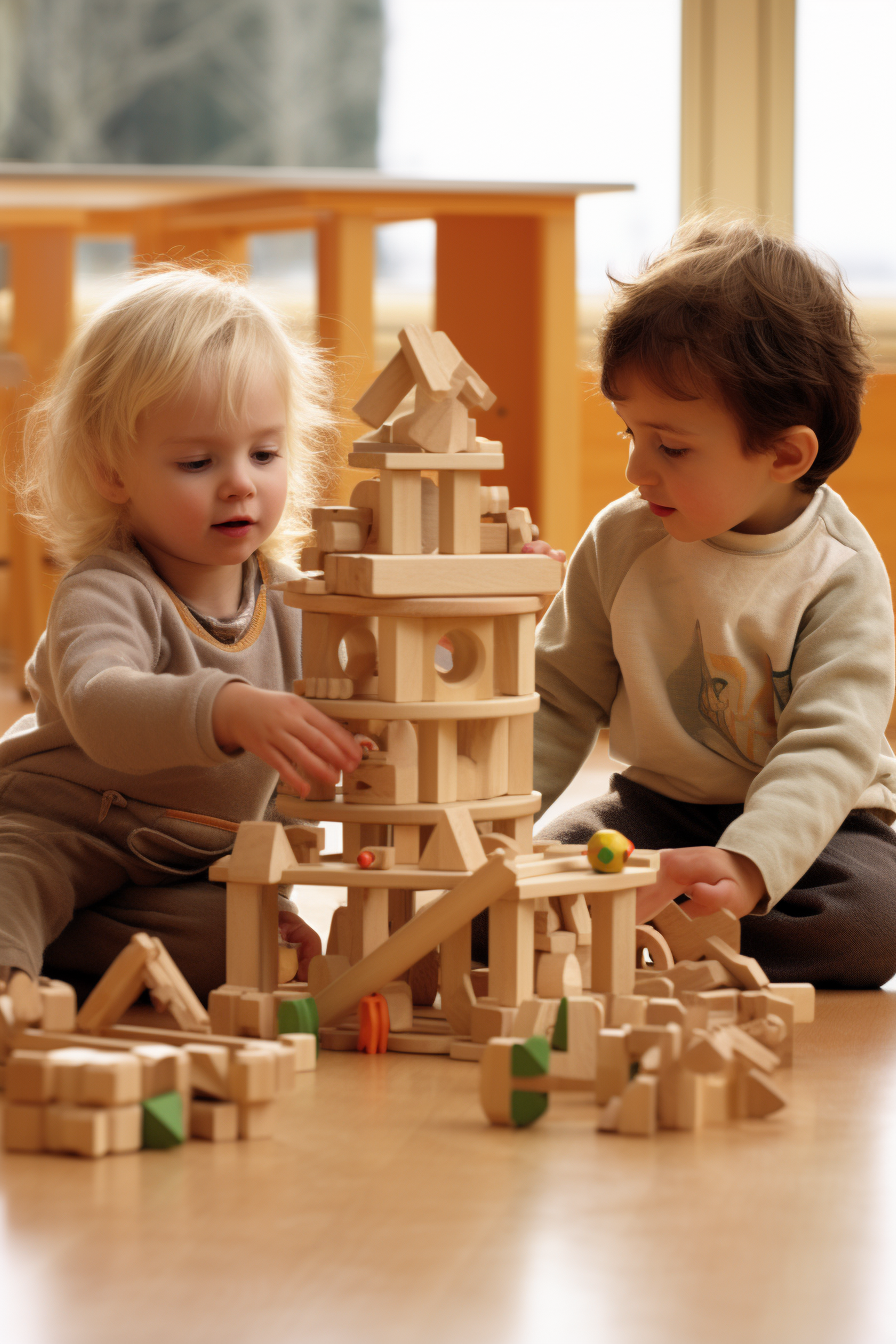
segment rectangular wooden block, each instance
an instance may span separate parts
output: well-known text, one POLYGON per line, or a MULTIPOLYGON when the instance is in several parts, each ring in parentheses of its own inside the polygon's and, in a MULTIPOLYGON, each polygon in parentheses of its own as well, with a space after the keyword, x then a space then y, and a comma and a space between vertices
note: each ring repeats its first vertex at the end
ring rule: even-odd
POLYGON ((85 1105, 120 1107, 139 1103, 142 1098, 142 1067, 140 1059, 131 1052, 122 1052, 119 1056, 111 1053, 84 1065, 80 1072, 79 1103, 85 1105))
POLYGON ((447 802, 456 801, 458 796, 457 720, 429 720, 418 723, 419 773, 419 796, 421 802, 447 802))
MULTIPOLYGON (((507 792, 512 795, 530 793, 533 787, 534 733, 534 715, 517 715, 508 719, 507 792)), ((587 940, 590 945, 591 931, 590 918, 588 918, 587 940)), ((583 908, 587 918, 587 907, 583 908)))
MULTIPOLYGON (((420 555, 422 547, 422 508, 421 479, 418 472, 384 470, 380 478, 379 528, 378 544, 381 555, 403 556, 420 555)), ((325 566, 325 576, 332 562, 332 557, 328 557, 325 566)))
POLYGON ((595 992, 631 995, 634 985, 636 954, 635 913, 636 905, 636 890, 627 890, 585 894, 592 916, 592 969, 591 988, 595 992))
POLYGON ((52 1104, 46 1107, 45 1130, 45 1148, 52 1152, 67 1152, 82 1156, 99 1157, 106 1155, 110 1148, 108 1109, 104 1108, 61 1104, 52 1104))
POLYGON ((768 988, 770 992, 778 996, 788 998, 794 1006, 794 1024, 810 1023, 814 1021, 815 1011, 815 986, 809 983, 791 982, 793 983, 771 983, 768 988))
POLYGON ((235 1103, 207 1100, 194 1100, 191 1109, 190 1131, 191 1137, 214 1142, 225 1141, 235 1141, 238 1137, 238 1108, 235 1103))
POLYGON ((251 987, 232 984, 228 984, 210 992, 208 1003, 212 1035, 235 1036, 239 1034, 239 1006, 242 996, 251 987))
POLYGON ((266 1052, 249 1050, 235 1052, 230 1065, 229 1090, 232 1098, 239 1103, 250 1103, 270 1101, 276 1095, 277 1068, 273 1056, 266 1052))
POLYGON ((243 1102, 238 1104, 238 1129, 239 1139, 252 1140, 272 1137, 274 1129, 275 1111, 275 1103, 271 1100, 254 1102, 243 1102))
POLYGON ((535 690, 535 634, 536 616, 534 612, 525 614, 500 616, 495 619, 495 669, 496 689, 500 694, 515 695, 529 694, 535 690))
POLYGON ((118 1105, 108 1108, 106 1112, 109 1142, 109 1153, 120 1154, 139 1151, 142 1147, 143 1107, 138 1103, 127 1105, 118 1105))
POLYGON ((560 563, 542 555, 508 555, 476 556, 454 555, 411 556, 398 554, 343 556, 333 554, 326 557, 325 568, 327 591, 346 595, 379 597, 525 595, 557 592, 562 584, 562 569, 560 563))
POLYGON ((498 900, 490 907, 489 922, 489 981, 490 995, 501 1007, 515 1007, 533 996, 534 982, 534 909, 530 902, 515 902, 498 900))
POLYGON ((508 553, 508 531, 506 523, 499 522, 481 521, 479 529, 479 554, 503 554, 508 553))
POLYGON ((263 885, 228 881, 226 891, 227 942, 226 977, 228 985, 247 985, 256 990, 271 992, 276 989, 278 980, 277 934, 278 926, 278 886, 274 884, 263 885))
POLYGON ((20 1152, 39 1152, 45 1148, 45 1124, 48 1107, 43 1104, 33 1104, 13 1101, 7 1097, 2 1113, 3 1121, 3 1146, 7 1151, 20 1152))
POLYGON ((225 1046, 189 1044, 185 1049, 190 1069, 190 1082, 192 1090, 201 1094, 221 1100, 230 1099, 231 1056, 228 1050, 225 1046))
MULTIPOLYGON (((173 1091, 184 1094, 189 1092, 191 1082, 189 1057, 184 1049, 161 1043, 136 1044, 131 1051, 140 1060, 142 1071, 142 1099, 173 1091)), ((224 1031, 225 1035, 236 1034, 224 1031)))
POLYGON ((256 1038, 272 1040, 277 1036, 277 1007, 274 994, 257 991, 248 991, 240 998, 238 1019, 239 1027, 239 1034, 256 1038))
POLYGON ((288 1043, 294 1050, 296 1073, 315 1071, 317 1064, 317 1039, 312 1033, 283 1033, 277 1039, 282 1043, 288 1043))
MULTIPOLYGON (((513 1007, 502 1007, 496 1003, 479 1003, 472 1009, 471 1020, 471 1038, 474 1043, 485 1044, 493 1037, 506 1037, 514 1034, 514 1021, 519 1010, 513 1007)), ((527 1035, 535 1034, 530 1031, 527 1035)))
POLYGON ((64 982, 41 977, 37 982, 42 1004, 42 1013, 41 1024, 44 1029, 50 1031, 74 1031, 76 1027, 77 1003, 75 992, 72 986, 64 982))
POLYGON ((440 479, 439 492, 439 552, 443 555, 478 555, 480 548, 480 527, 479 500, 480 478, 478 471, 454 471, 445 473, 440 479))
POLYGON ((16 1050, 11 1054, 7 1063, 6 1082, 6 1102, 19 1103, 44 1104, 54 1099, 55 1091, 55 1078, 53 1062, 44 1051, 16 1050))

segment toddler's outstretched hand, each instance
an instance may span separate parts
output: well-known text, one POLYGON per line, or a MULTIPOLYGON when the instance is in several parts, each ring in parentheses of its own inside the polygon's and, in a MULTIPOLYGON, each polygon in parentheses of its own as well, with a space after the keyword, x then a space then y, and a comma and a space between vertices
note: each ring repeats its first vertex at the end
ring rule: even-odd
POLYGON ((681 907, 690 917, 701 917, 724 907, 740 918, 750 913, 765 893, 764 879, 755 864, 744 856, 715 847, 693 847, 660 851, 659 879, 651 886, 639 888, 637 900, 637 921, 640 925, 650 919, 672 900, 684 893, 690 899, 681 907))
POLYGON ((548 542, 540 539, 525 544, 522 548, 522 554, 541 554, 565 564, 567 557, 565 551, 553 548, 548 542))
POLYGON ((312 958, 321 954, 322 946, 320 935, 297 914, 286 910, 281 910, 278 917, 280 937, 295 947, 298 958, 298 964, 295 980, 307 980, 309 963, 312 958))
POLYGON ((229 682, 219 691, 213 704, 212 723, 215 739, 224 752, 233 752, 241 748, 251 752, 278 771, 281 777, 303 797, 309 792, 309 784, 300 771, 329 783, 337 783, 341 770, 352 771, 360 762, 362 753, 359 745, 347 730, 296 695, 259 689, 242 682, 229 682))

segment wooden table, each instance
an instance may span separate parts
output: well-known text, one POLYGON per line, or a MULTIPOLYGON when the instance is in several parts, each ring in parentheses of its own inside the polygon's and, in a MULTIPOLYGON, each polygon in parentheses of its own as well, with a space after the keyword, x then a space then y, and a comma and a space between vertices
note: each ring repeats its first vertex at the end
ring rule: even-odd
POLYGON ((0 1282, 3 1286, 3 1339, 31 1344, 156 1344, 160 1339, 205 1344, 239 1344, 296 1339, 333 1344, 480 1344, 758 1344, 883 1344, 893 1339, 893 1262, 896 1249, 896 1166, 893 1159, 893 1097, 896 1080, 896 994, 822 993, 815 1025, 798 1028, 794 1068, 775 1075, 791 1102, 778 1116, 696 1134, 662 1132, 654 1141, 595 1133, 595 1107, 579 1096, 552 1096, 548 1114, 529 1130, 488 1128, 478 1107, 476 1066, 437 1058, 321 1054, 318 1073, 298 1077, 298 1091, 283 1101, 274 1139, 247 1144, 190 1144, 181 1149, 90 1161, 64 1157, 0 1154, 0 1282))
MULTIPOLYGON (((0 240, 8 245, 14 308, 11 348, 24 357, 35 382, 45 379, 64 347, 71 329, 74 243, 78 237, 132 236, 136 259, 188 259, 196 253, 245 264, 250 234, 314 228, 318 239, 318 304, 322 341, 348 372, 344 396, 350 405, 372 378, 374 341, 374 230, 378 224, 429 217, 436 222, 436 322, 499 395, 494 408, 479 418, 479 433, 504 442, 508 465, 499 478, 510 486, 512 501, 528 504, 547 538, 569 550, 578 538, 579 391, 576 368, 575 206, 579 195, 632 189, 629 184, 448 182, 388 178, 371 171, 128 167, 60 167, 37 164, 5 164, 0 167, 0 240)), ((42 549, 17 527, 10 543, 15 570, 13 628, 19 664, 30 651, 45 623, 49 589, 42 568, 42 549)))

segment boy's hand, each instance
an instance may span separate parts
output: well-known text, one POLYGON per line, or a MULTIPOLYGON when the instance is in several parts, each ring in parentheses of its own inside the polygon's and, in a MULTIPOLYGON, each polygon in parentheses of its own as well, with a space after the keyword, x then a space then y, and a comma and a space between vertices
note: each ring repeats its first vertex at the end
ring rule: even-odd
POLYGON ((536 554, 545 555, 564 564, 567 558, 565 551, 552 548, 548 542, 541 540, 534 540, 523 545, 521 553, 526 554, 536 554))
POLYGON ((361 762, 361 747, 346 729, 296 695, 259 689, 242 682, 229 682, 217 693, 212 710, 212 725, 215 739, 223 751, 231 753, 241 748, 251 752, 278 771, 283 780, 305 797, 309 791, 309 783, 299 771, 329 783, 336 783, 342 770, 350 772, 361 762))
POLYGON ((309 963, 312 958, 322 954, 322 942, 316 931, 295 913, 283 910, 279 912, 278 920, 280 937, 285 941, 295 946, 298 957, 298 966, 295 979, 301 981, 307 981, 309 963))
POLYGON ((637 889, 637 923, 645 923, 679 895, 684 894, 690 898, 681 908, 691 917, 701 917, 724 907, 740 918, 750 913, 765 893, 764 879, 755 864, 744 856, 715 847, 694 847, 660 851, 659 879, 651 886, 637 889))

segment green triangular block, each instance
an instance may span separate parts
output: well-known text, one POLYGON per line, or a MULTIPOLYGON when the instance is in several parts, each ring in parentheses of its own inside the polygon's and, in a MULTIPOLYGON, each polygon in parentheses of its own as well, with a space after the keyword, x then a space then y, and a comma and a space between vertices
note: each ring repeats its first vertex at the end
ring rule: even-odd
POLYGON ((567 998, 563 997, 560 1002, 557 1016, 554 1027, 551 1045, 554 1050, 568 1052, 568 1003, 567 998))
POLYGON ((516 1044, 512 1047, 511 1058, 511 1077, 533 1077, 549 1073, 550 1045, 546 1037, 532 1036, 523 1044, 516 1044))
POLYGON ((278 1034, 289 1033, 301 1033, 314 1034, 318 1039, 317 1050, 319 1055, 319 1017, 316 1002, 312 996, 307 998, 281 1001, 278 1008, 278 1034))
POLYGON ((155 1096, 143 1101, 143 1148, 165 1149, 184 1142, 184 1128, 182 1099, 178 1092, 172 1091, 155 1096))
POLYGON ((510 1115, 512 1123, 518 1127, 525 1127, 535 1122, 547 1110, 549 1097, 545 1094, 532 1092, 513 1092, 511 1096, 510 1115))

